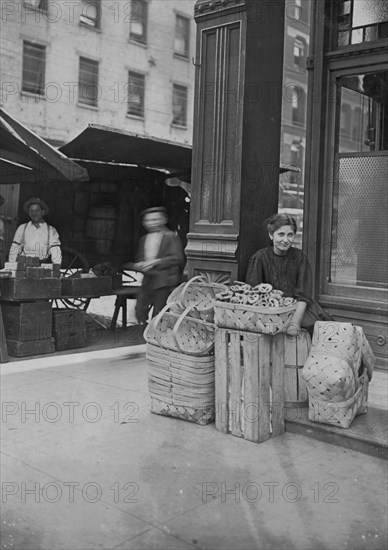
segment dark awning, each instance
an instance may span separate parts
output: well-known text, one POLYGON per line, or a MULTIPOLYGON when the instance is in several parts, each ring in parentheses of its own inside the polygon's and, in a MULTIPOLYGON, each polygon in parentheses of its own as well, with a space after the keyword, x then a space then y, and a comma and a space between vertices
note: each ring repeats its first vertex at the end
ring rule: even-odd
POLYGON ((85 181, 89 179, 86 169, 75 163, 4 111, 0 108, 0 183, 5 184, 29 182, 45 182, 57 180, 74 181, 85 181))
MULTIPOLYGON (((144 170, 159 171, 159 176, 165 179, 175 177, 186 182, 191 182, 192 150, 190 146, 176 143, 162 139, 140 135, 123 130, 90 123, 87 128, 83 131, 70 142, 60 147, 60 151, 81 165, 86 166, 90 174, 91 179, 94 179, 91 170, 96 171, 97 166, 93 166, 86 161, 101 162, 100 170, 105 170, 107 178, 112 175, 117 164, 117 174, 123 173, 124 166, 138 167, 144 170), (102 168, 105 161, 106 167, 102 168)), ((290 171, 299 171, 299 168, 283 165, 279 165, 279 173, 290 171)))
POLYGON ((167 177, 175 176, 190 177, 192 152, 191 147, 161 139, 148 137, 122 130, 94 124, 90 124, 84 131, 71 141, 59 149, 70 158, 127 164, 164 171, 167 177))

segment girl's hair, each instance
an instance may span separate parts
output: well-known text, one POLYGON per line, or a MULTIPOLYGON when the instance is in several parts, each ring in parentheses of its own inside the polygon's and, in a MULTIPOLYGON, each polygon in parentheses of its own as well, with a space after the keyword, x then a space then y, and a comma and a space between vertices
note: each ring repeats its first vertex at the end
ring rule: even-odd
POLYGON ((266 220, 266 225, 268 232, 272 235, 276 231, 282 227, 282 226, 289 225, 293 228, 295 234, 297 231, 297 225, 296 221, 293 217, 288 214, 275 214, 266 220))

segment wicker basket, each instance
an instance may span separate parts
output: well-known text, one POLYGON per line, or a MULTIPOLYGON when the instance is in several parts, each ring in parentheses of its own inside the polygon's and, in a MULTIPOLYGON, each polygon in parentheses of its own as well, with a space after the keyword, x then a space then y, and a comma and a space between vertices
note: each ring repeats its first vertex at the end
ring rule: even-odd
POLYGON ((237 304, 217 301, 214 308, 215 314, 215 324, 219 327, 273 335, 283 331, 291 320, 296 308, 295 304, 285 307, 273 308, 245 305, 247 304, 237 304))
POLYGON ((314 422, 332 425, 343 428, 349 428, 355 417, 355 416, 367 413, 367 406, 369 379, 366 370, 360 378, 360 385, 357 391, 350 397, 343 401, 328 401, 313 397, 309 397, 309 420, 314 422))
POLYGON ((303 369, 302 374, 307 386, 309 397, 309 419, 316 422, 348 428, 356 415, 366 413, 367 406, 368 385, 372 375, 374 364, 374 356, 361 327, 355 326, 350 323, 330 322, 315 322, 313 344, 308 358, 303 369), (364 370, 359 374, 362 360, 365 366, 364 370))
POLYGON ((148 385, 151 402, 151 412, 182 419, 204 425, 214 420, 215 414, 215 386, 214 381, 215 375, 214 356, 198 357, 191 357, 180 353, 164 350, 148 343, 146 352, 148 372, 148 385))
POLYGON ((163 309, 149 324, 144 333, 144 337, 146 342, 163 348, 194 356, 200 356, 212 353, 214 346, 214 333, 215 329, 214 325, 195 317, 191 316, 194 306, 189 307, 180 313, 175 312, 181 306, 175 302, 166 305, 163 309))
POLYGON ((223 291, 227 290, 227 286, 223 284, 209 281, 203 276, 199 275, 189 280, 181 290, 181 302, 186 307, 195 306, 195 310, 199 317, 209 322, 213 322, 214 316, 214 305, 216 301, 216 294, 223 291))

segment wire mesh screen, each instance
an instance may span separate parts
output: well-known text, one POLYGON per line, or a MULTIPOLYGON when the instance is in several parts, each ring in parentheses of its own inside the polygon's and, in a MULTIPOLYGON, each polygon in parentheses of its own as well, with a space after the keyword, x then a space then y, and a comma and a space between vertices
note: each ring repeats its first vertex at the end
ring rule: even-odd
POLYGON ((387 199, 388 177, 388 156, 341 156, 339 160, 338 181, 334 203, 331 258, 331 281, 335 283, 380 287, 388 288, 388 203, 387 199))

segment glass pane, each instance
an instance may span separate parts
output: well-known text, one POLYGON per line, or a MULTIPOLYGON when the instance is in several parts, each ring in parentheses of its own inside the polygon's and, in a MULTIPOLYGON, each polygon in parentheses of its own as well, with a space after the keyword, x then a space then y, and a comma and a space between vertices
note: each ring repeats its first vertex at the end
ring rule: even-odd
POLYGON ((340 78, 337 84, 340 89, 340 99, 337 108, 339 120, 338 153, 353 152, 366 152, 388 150, 388 70, 374 73, 354 75, 340 78))
POLYGON ((388 264, 386 260, 388 252, 388 211, 387 190, 388 156, 366 156, 360 157, 352 156, 339 158, 338 183, 335 192, 334 208, 333 212, 334 218, 332 237, 331 266, 331 282, 350 285, 370 286, 384 288, 388 288, 388 264))
POLYGON ((349 31, 345 31, 343 32, 339 32, 338 35, 338 46, 344 46, 349 44, 349 31))
POLYGON ((352 30, 351 41, 352 44, 361 43, 363 40, 363 29, 361 28, 356 29, 352 30))
POLYGON ((387 0, 347 0, 339 4, 337 23, 337 46, 344 46, 349 44, 345 41, 344 31, 351 27, 351 44, 356 44, 380 39, 386 37, 386 31, 385 26, 388 20, 388 4, 387 0))
POLYGON ((353 27, 364 26, 376 23, 380 23, 388 20, 388 2, 385 0, 354 0, 353 11, 353 27))

